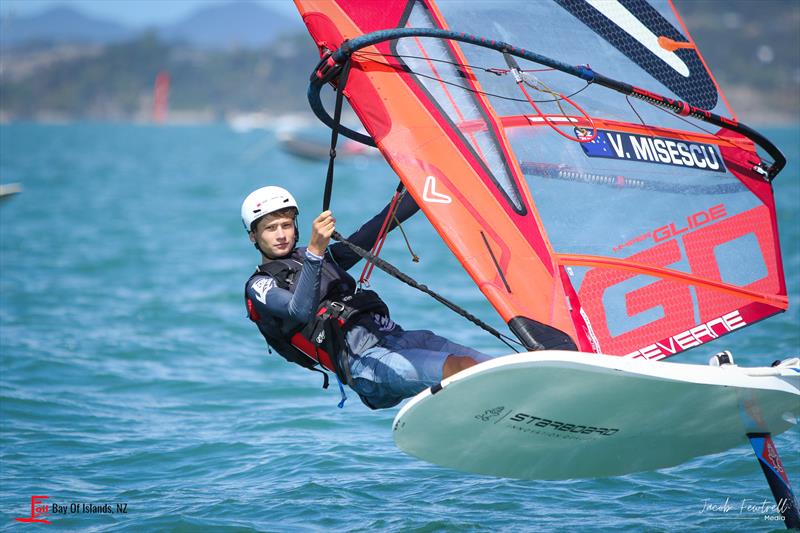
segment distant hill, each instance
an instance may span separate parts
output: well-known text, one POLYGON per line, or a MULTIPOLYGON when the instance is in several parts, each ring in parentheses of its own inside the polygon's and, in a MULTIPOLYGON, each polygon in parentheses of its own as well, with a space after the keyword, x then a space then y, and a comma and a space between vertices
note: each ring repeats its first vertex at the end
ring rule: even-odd
POLYGON ((158 28, 160 36, 168 41, 181 40, 198 46, 214 48, 226 48, 234 46, 257 47, 272 43, 280 36, 303 29, 302 23, 299 17, 291 18, 258 4, 244 1, 238 1, 226 4, 214 5, 200 9, 186 18, 174 24, 158 28))
POLYGON ((124 42, 88 49, 78 49, 73 45, 63 45, 47 50, 12 50, 4 53, 5 68, 0 68, 0 115, 13 119, 38 119, 42 117, 56 117, 60 119, 128 120, 147 115, 151 105, 154 80, 159 72, 168 72, 171 79, 169 98, 170 112, 196 112, 219 121, 229 112, 272 111, 276 113, 309 109, 305 89, 310 71, 319 59, 316 48, 306 34, 299 33, 286 37, 281 46, 270 46, 258 49, 236 48, 217 50, 166 42, 152 32, 124 42))
MULTIPOLYGON (((240 0, 224 3, 210 3, 175 23, 147 29, 159 34, 160 38, 169 42, 180 42, 204 48, 228 48, 243 47, 254 48, 271 44, 283 35, 303 29, 300 17, 288 17, 261 4, 240 0)), ((55 7, 36 15, 28 16, 4 15, 0 20, 0 43, 5 47, 22 47, 45 43, 53 45, 70 44, 107 44, 131 39, 144 31, 106 20, 90 17, 71 7, 55 7)))
MULTIPOLYGON (((5 19, 0 31, 4 46, 0 49, 0 121, 52 116, 67 119, 104 119, 125 120, 145 115, 151 100, 153 80, 160 71, 169 72, 172 82, 169 101, 170 111, 199 112, 218 120, 232 113, 268 111, 274 113, 309 109, 305 94, 310 70, 319 58, 315 47, 299 17, 285 16, 262 4, 240 1, 224 3, 211 2, 179 22, 144 33, 135 32, 120 40, 130 30, 112 23, 83 16, 71 9, 53 9, 36 17, 5 19), (82 39, 82 44, 69 43, 42 44, 44 39, 82 39), (6 40, 28 45, 5 46, 6 40), (113 43, 96 43, 103 38, 113 43)), ((673 0, 739 119, 752 124, 797 122, 800 118, 800 0, 673 0)))
POLYGON ((0 43, 4 46, 17 46, 26 44, 37 43, 59 44, 64 43, 108 43, 123 40, 131 37, 133 33, 131 29, 119 24, 106 20, 90 17, 75 9, 68 7, 55 7, 39 14, 25 17, 20 17, 12 15, 4 15, 0 20, 0 43))

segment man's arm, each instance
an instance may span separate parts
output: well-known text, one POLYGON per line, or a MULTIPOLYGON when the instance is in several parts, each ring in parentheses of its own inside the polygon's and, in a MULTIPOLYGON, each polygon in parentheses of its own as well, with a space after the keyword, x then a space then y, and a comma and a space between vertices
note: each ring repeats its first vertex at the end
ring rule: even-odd
MULTIPOLYGON (((391 205, 391 203, 346 239, 350 242, 366 250, 371 249, 375 242, 391 205)), ((333 258, 340 267, 347 270, 360 261, 361 257, 356 254, 344 244, 339 242, 328 247, 333 258)), ((402 223, 409 218, 420 209, 410 194, 407 193, 402 197, 394 217, 402 223)), ((398 224, 393 218, 388 231, 393 230, 398 224)))
POLYGON ((303 324, 311 321, 319 304, 320 278, 322 263, 322 258, 306 250, 304 263, 294 293, 276 286, 275 280, 269 276, 260 276, 253 279, 248 285, 246 289, 248 297, 252 300, 255 307, 260 316, 273 316, 286 321, 303 324))

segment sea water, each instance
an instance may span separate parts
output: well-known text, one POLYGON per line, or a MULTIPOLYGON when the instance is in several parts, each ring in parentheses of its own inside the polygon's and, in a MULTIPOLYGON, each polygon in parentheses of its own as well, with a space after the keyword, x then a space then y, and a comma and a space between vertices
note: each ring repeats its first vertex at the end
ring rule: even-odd
MULTIPOLYGON (((771 494, 748 445, 664 470, 605 479, 554 482, 509 480, 470 475, 426 464, 401 452, 393 443, 390 424, 397 410, 369 411, 353 394, 342 410, 335 385, 323 392, 319 374, 304 371, 267 352, 262 338, 245 316, 242 285, 259 261, 239 219, 240 202, 251 189, 271 183, 290 188, 301 203, 300 238, 308 238, 311 219, 320 211, 326 164, 297 160, 279 150, 274 131, 235 132, 224 126, 163 127, 103 124, 41 125, 0 125, 0 183, 20 182, 24 192, 0 202, 0 530, 24 531, 45 527, 15 519, 47 519, 60 530, 113 531, 534 531, 554 530, 745 531, 778 529, 771 494)), ((703 364, 714 350, 731 348, 741 365, 762 365, 800 352, 800 222, 800 128, 764 130, 786 153, 790 164, 775 184, 785 268, 792 305, 788 312, 673 359, 703 364)), ((500 329, 503 324, 421 215, 404 225, 420 263, 413 263, 400 234, 392 234, 382 255, 410 274, 500 329)), ((337 167, 332 206, 342 233, 351 231, 384 206, 398 181, 382 158, 342 158, 337 167)), ((429 328, 496 356, 509 352, 505 346, 429 298, 378 272, 371 282, 390 304, 394 319, 408 329, 429 328)), ((800 432, 793 430, 775 439, 791 479, 800 488, 800 432)))

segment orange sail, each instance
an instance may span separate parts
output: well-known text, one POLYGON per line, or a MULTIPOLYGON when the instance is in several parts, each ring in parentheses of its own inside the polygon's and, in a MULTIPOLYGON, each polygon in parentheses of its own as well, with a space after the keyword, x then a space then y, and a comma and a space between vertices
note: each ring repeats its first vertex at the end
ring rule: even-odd
POLYGON ((366 34, 387 37, 353 51, 345 96, 385 157, 461 264, 517 337, 529 348, 542 346, 659 359, 705 343, 787 308, 787 303, 770 179, 752 141, 744 134, 694 45, 661 46, 665 38, 674 43, 692 43, 671 5, 654 6, 644 0, 630 0, 622 11, 582 0, 513 3, 513 9, 482 1, 436 3, 428 0, 365 3, 352 0, 296 0, 304 21, 323 55, 366 34), (675 113, 627 100, 600 82, 588 84, 572 71, 593 72, 587 66, 624 80, 636 99, 673 106, 675 113), (527 49, 576 65, 569 71, 516 59, 524 56, 527 49), (427 28, 451 32, 452 38, 423 35, 391 36, 395 28, 427 28), (731 125, 712 132, 702 121, 712 114, 717 124, 731 125))

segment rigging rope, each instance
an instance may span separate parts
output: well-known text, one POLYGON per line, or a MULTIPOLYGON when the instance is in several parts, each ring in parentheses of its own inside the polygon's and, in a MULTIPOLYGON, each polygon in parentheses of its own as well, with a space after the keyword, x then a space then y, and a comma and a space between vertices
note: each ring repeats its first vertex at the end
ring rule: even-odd
MULTIPOLYGON (((406 71, 412 73, 416 76, 429 79, 473 93, 509 101, 522 102, 529 102, 526 99, 500 95, 495 93, 474 89, 457 83, 414 71, 404 65, 395 65, 368 57, 362 57, 366 54, 400 58, 411 58, 426 59, 415 56, 372 53, 360 51, 353 54, 353 57, 368 61, 399 70, 406 71)), ((484 68, 478 67, 479 71, 480 69, 498 76, 508 74, 510 71, 506 69, 492 68, 484 68)), ((565 98, 572 98, 586 89, 592 83, 587 81, 584 86, 566 96, 562 95, 565 98)), ((465 66, 462 64, 442 59, 430 58, 430 61, 440 62, 457 66, 465 66)), ((557 102, 559 99, 551 99, 547 100, 533 100, 538 103, 550 103, 557 102)), ((532 70, 525 70, 521 72, 534 72, 554 69, 534 69, 532 70)))
POLYGON ((344 87, 347 82, 351 65, 351 61, 347 60, 344 64, 338 78, 334 115, 334 121, 337 127, 332 128, 331 141, 329 155, 329 161, 323 200, 323 211, 329 210, 332 193, 334 166, 336 155, 336 147, 338 139, 339 129, 338 127, 341 121, 341 114, 343 102, 343 95, 344 87))
MULTIPOLYGON (((588 143, 594 141, 597 135, 597 130, 592 119, 584 109, 568 97, 561 95, 563 99, 579 111, 588 122, 591 129, 591 135, 585 136, 573 136, 563 132, 547 115, 543 113, 530 96, 524 86, 527 85, 535 90, 553 95, 558 94, 538 79, 534 78, 534 82, 529 81, 532 76, 528 75, 523 75, 516 60, 506 52, 502 53, 510 69, 519 88, 525 96, 528 102, 547 125, 551 127, 555 132, 569 140, 581 143, 588 143)), ((559 98, 556 103, 564 118, 571 122, 571 120, 564 111, 559 98)))
MULTIPOLYGON (((400 200, 402 196, 404 189, 402 182, 400 182, 391 201, 389 208, 370 252, 377 256, 382 248, 389 230, 388 229, 394 216, 400 200)), ((372 272, 372 264, 368 259, 365 264, 358 282, 359 286, 365 285, 369 287, 369 278, 372 272)))

